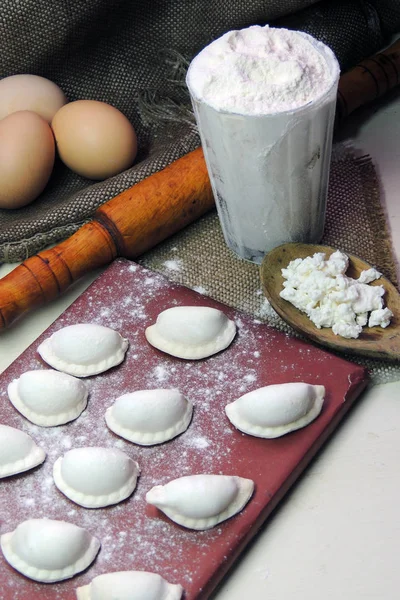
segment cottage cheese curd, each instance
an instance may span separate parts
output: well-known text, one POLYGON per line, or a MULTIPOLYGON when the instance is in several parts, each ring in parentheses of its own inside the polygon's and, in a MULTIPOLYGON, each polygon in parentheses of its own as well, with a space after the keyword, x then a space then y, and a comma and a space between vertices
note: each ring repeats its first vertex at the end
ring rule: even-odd
POLYGON ((346 254, 336 250, 327 260, 325 253, 317 253, 303 259, 299 258, 290 262, 287 268, 282 269, 282 274, 285 280, 283 289, 279 295, 300 310, 306 313, 317 328, 330 327, 334 334, 347 338, 358 338, 364 326, 372 327, 379 326, 384 328, 388 326, 393 315, 390 309, 384 307, 383 297, 386 292, 382 285, 370 286, 369 283, 380 278, 382 274, 374 268, 363 271, 357 280, 345 275, 349 264, 349 260, 346 254))

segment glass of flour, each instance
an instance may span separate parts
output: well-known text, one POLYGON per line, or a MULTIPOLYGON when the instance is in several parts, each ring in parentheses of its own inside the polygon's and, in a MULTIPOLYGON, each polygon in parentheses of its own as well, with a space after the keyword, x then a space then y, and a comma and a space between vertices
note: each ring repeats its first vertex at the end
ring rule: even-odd
POLYGON ((226 243, 239 257, 258 263, 268 251, 280 244, 288 242, 319 242, 323 234, 339 67, 333 52, 325 45, 305 33, 266 26, 254 26, 238 31, 230 31, 203 49, 189 65, 186 81, 191 97, 218 212, 226 243))

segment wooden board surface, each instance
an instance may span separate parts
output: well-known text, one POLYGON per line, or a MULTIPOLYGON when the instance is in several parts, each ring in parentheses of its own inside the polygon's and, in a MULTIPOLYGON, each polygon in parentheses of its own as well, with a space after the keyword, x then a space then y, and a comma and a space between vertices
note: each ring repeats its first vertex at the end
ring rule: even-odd
POLYGON ((55 584, 39 584, 19 574, 0 556, 1 600, 74 600, 76 587, 87 584, 97 575, 111 571, 137 569, 158 572, 169 581, 184 586, 186 600, 205 600, 340 421, 367 383, 367 375, 364 369, 316 347, 270 328, 252 317, 220 304, 196 292, 169 282, 164 278, 124 259, 118 259, 0 376, 1 411, 0 422, 21 429, 30 434, 49 454, 43 465, 29 472, 0 480, 0 533, 9 532, 27 518, 49 518, 62 519, 84 527, 100 539, 102 546, 96 561, 83 573, 67 581, 55 584), (85 379, 90 391, 87 410, 75 421, 61 427, 43 428, 33 425, 18 413, 7 399, 7 384, 25 371, 47 367, 36 351, 38 344, 53 332, 67 325, 81 322, 94 322, 114 328, 129 339, 130 346, 124 363, 106 373, 85 379), (254 496, 242 513, 206 532, 185 530, 145 503, 144 494, 153 486, 183 475, 202 472, 238 475, 253 479, 256 486, 254 496), (123 503, 102 509, 83 509, 58 492, 52 480, 52 467, 57 458, 72 447, 103 446, 120 448, 139 463, 141 472, 136 492, 123 503), (244 393, 265 385, 292 381, 303 381, 326 386, 326 398, 321 415, 306 428, 273 440, 264 440, 244 435, 235 429, 225 416, 224 407, 244 393), (194 415, 188 431, 166 444, 150 447, 141 447, 118 438, 105 426, 104 413, 119 395, 133 390, 177 387, 195 404, 194 415), (200 361, 186 361, 171 357, 151 347, 145 339, 144 330, 162 310, 177 305, 204 305, 220 308, 237 323, 238 333, 231 347, 217 355, 200 361))

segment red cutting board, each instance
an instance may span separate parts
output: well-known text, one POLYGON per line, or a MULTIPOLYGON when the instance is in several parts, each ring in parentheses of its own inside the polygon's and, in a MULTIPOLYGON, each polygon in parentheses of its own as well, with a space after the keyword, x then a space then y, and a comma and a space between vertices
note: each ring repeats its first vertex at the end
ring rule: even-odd
POLYGON ((223 305, 194 291, 168 282, 165 278, 124 259, 116 260, 0 377, 1 422, 25 430, 47 451, 47 459, 43 465, 29 472, 0 480, 0 533, 11 531, 24 519, 45 517, 66 520, 86 528, 100 539, 102 546, 96 561, 82 574, 59 584, 42 584, 29 580, 10 567, 0 554, 0 596, 2 600, 75 600, 75 587, 89 583, 96 575, 112 571, 136 569, 158 572, 169 581, 183 585, 186 600, 206 599, 240 553, 340 421, 367 383, 367 375, 364 369, 316 347, 268 327, 252 317, 223 305), (60 328, 79 322, 95 322, 114 328, 130 341, 130 346, 124 363, 105 373, 86 379, 90 392, 88 408, 75 422, 59 427, 41 428, 32 424, 19 414, 8 401, 7 384, 27 370, 47 367, 36 352, 38 343, 60 328), (170 521, 153 507, 146 506, 144 495, 151 487, 181 476, 200 472, 238 475, 255 480, 255 495, 241 513, 211 530, 203 532, 187 530, 170 521), (71 502, 54 487, 52 469, 55 459, 71 448, 92 445, 116 446, 136 460, 142 469, 136 492, 123 503, 102 509, 84 509, 71 502), (224 413, 224 406, 244 393, 262 386, 292 381, 302 381, 326 386, 326 398, 321 415, 308 427, 273 440, 264 440, 242 434, 231 425, 224 413), (188 431, 168 443, 151 447, 140 447, 120 439, 106 428, 104 412, 120 394, 139 389, 178 387, 195 405, 193 420, 188 431), (145 339, 144 330, 162 310, 175 305, 205 305, 220 308, 237 323, 238 334, 231 346, 217 355, 200 361, 186 361, 171 357, 151 347, 145 339))

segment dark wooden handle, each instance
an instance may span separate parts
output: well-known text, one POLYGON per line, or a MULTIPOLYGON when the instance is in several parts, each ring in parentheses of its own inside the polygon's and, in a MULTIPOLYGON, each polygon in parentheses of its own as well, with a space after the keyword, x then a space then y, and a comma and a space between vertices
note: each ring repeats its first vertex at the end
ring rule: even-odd
POLYGON ((338 91, 336 113, 336 125, 340 125, 342 121, 358 108, 371 102, 382 96, 399 84, 400 80, 400 40, 399 40, 383 51, 373 56, 362 61, 358 65, 341 75, 338 87, 338 91))
POLYGON ((214 201, 202 150, 199 148, 174 162, 160 172, 156 173, 120 194, 100 207, 96 212, 92 222, 83 226, 67 240, 26 260, 7 275, 0 282, 0 329, 8 326, 27 311, 53 300, 83 275, 109 263, 119 255, 133 259, 200 217, 213 207, 214 201))

